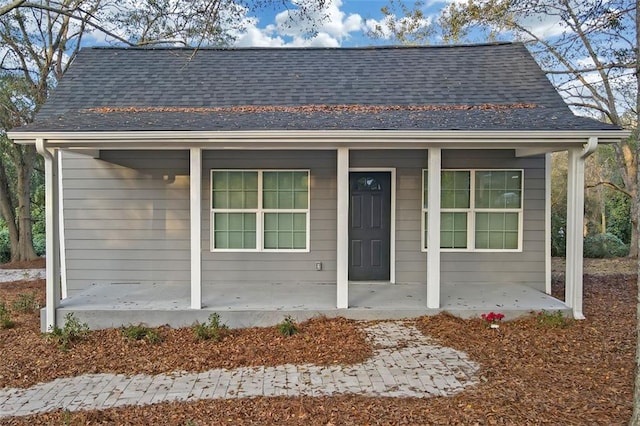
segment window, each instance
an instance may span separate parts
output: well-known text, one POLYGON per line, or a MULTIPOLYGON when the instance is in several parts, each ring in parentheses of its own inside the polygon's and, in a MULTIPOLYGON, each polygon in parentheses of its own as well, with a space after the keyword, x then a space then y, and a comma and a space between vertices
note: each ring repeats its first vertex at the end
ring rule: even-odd
POLYGON ((309 170, 286 170, 282 171, 260 170, 241 171, 237 170, 211 170, 211 217, 212 231, 211 246, 212 250, 236 251, 308 251, 309 219, 309 170))
MULTIPOLYGON (((441 248, 445 250, 482 250, 495 251, 510 250, 515 251, 520 250, 522 213, 522 198, 523 170, 442 170, 441 175, 441 216, 440 239, 441 248)), ((423 169, 423 249, 427 249, 428 176, 427 171, 423 169)))

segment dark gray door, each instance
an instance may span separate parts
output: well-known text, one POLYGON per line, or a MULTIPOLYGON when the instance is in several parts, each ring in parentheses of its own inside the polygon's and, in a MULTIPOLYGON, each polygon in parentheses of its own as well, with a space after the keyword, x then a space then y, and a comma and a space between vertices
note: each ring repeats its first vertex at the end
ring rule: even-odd
POLYGON ((349 237, 349 280, 390 280, 390 274, 391 176, 390 172, 350 172, 350 195, 349 216, 350 220, 349 237))

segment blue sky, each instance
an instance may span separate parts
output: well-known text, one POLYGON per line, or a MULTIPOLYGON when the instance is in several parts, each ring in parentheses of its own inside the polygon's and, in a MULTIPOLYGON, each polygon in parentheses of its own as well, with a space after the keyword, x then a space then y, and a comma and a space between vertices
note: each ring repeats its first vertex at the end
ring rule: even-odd
MULTIPOLYGON (((375 40, 366 36, 367 29, 375 25, 385 25, 380 9, 388 4, 388 0, 329 0, 324 13, 325 19, 318 25, 317 34, 313 37, 309 37, 305 30, 310 26, 299 19, 286 20, 290 13, 295 13, 295 8, 289 11, 263 10, 258 16, 248 20, 247 30, 238 37, 237 46, 261 46, 265 47, 286 46, 305 46, 348 47, 390 43, 390 40, 375 40)), ((424 9, 427 15, 436 18, 442 8, 451 2, 461 0, 427 0, 424 9)), ((415 2, 405 1, 406 6, 412 7, 415 2)))

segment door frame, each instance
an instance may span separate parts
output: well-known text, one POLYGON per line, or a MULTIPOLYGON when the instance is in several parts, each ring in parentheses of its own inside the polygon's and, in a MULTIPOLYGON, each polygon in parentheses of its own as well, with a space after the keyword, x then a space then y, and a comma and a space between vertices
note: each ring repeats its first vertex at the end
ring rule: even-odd
MULTIPOLYGON (((391 204, 390 219, 390 234, 389 238, 390 244, 390 256, 389 260, 390 264, 390 284, 396 284, 396 255, 395 251, 396 243, 396 168, 366 167, 349 167, 349 174, 352 172, 386 172, 390 173, 391 188, 390 199, 391 204)), ((348 193, 350 199, 351 193, 351 188, 349 183, 348 193)), ((356 283, 360 281, 349 281, 349 283, 356 283)))

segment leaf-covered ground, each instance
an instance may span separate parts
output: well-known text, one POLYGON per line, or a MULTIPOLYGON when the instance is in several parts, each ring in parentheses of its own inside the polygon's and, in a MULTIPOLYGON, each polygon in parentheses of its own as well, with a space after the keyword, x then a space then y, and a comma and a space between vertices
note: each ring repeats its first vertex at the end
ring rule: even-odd
MULTIPOLYGON (((356 396, 277 398, 256 398, 236 400, 212 400, 72 413, 57 412, 23 418, 5 419, 0 424, 167 424, 171 425, 246 424, 297 424, 301 425, 384 424, 523 425, 527 424, 598 425, 626 425, 631 414, 634 368, 636 279, 632 274, 599 273, 585 277, 585 312, 587 320, 569 323, 563 327, 541 324, 537 316, 503 323, 498 330, 485 328, 480 319, 464 320, 446 315, 419 318, 416 322, 421 330, 443 344, 466 352, 481 365, 481 383, 453 397, 424 399, 371 398, 356 396)), ((126 342, 116 330, 95 333, 89 341, 78 345, 65 355, 37 335, 36 315, 21 315, 16 330, 0 330, 1 372, 0 386, 27 385, 43 378, 93 371, 154 372, 177 370, 193 364, 196 369, 290 362, 357 362, 371 353, 355 323, 344 320, 316 320, 304 325, 303 332, 293 338, 281 338, 273 328, 236 331, 220 345, 196 342, 189 331, 161 329, 161 335, 176 333, 158 346, 126 342), (196 355, 187 363, 172 351, 196 355), (138 351, 148 354, 122 362, 112 359, 131 357, 138 351), (42 367, 28 367, 29 363, 47 365, 42 367)), ((0 298, 12 298, 29 287, 41 293, 42 283, 0 284, 0 298)), ((554 293, 561 296, 563 289, 561 279, 554 280, 554 293)))

